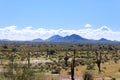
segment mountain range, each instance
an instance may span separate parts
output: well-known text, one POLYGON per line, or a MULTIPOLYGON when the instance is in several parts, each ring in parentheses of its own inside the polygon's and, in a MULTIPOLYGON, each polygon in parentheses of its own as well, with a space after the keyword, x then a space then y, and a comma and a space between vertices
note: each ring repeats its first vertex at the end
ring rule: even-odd
POLYGON ((104 38, 98 39, 100 40, 87 39, 75 34, 71 34, 73 35, 63 37, 59 35, 55 35, 45 40, 39 39, 41 38, 34 39, 30 41, 13 41, 6 39, 4 39, 0 40, 0 42, 33 42, 46 43, 80 43, 84 44, 89 43, 104 43, 113 44, 120 43, 119 41, 114 41, 108 40, 104 38))
POLYGON ((119 43, 119 41, 114 41, 108 40, 104 38, 102 38, 98 40, 87 39, 75 34, 71 34, 73 35, 63 37, 58 35, 55 35, 45 40, 40 39, 40 38, 32 40, 32 42, 43 42, 56 43, 111 43, 109 44, 114 43, 119 43))

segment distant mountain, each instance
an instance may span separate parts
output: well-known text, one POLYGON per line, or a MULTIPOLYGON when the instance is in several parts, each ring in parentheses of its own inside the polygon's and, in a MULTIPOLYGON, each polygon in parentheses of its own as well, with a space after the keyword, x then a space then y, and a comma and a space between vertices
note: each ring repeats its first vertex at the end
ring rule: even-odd
POLYGON ((74 34, 67 36, 63 37, 58 35, 55 35, 45 40, 40 39, 40 38, 32 40, 31 42, 37 42, 50 43, 80 43, 84 44, 91 43, 95 44, 98 43, 102 43, 113 44, 120 43, 119 41, 114 41, 108 40, 104 38, 98 39, 100 40, 87 39, 75 34, 74 34))
POLYGON ((72 35, 64 37, 64 39, 69 40, 75 41, 78 40, 88 40, 78 35, 74 34, 72 34, 72 35))
POLYGON ((8 39, 1 39, 1 41, 11 41, 8 39))
POLYGON ((98 40, 95 40, 87 39, 75 34, 73 34, 69 36, 62 37, 58 35, 55 35, 46 40, 45 42, 50 42, 55 43, 53 42, 64 43, 108 43, 109 44, 118 43, 118 42, 105 39, 106 38, 102 38, 98 40))
POLYGON ((83 42, 87 40, 87 39, 84 38, 78 35, 74 34, 73 34, 69 36, 62 37, 58 35, 53 36, 46 40, 46 41, 50 42, 54 42, 65 43, 74 43, 83 42))
POLYGON ((96 41, 99 43, 112 43, 116 41, 114 41, 108 40, 104 38, 102 38, 96 41))
POLYGON ((12 40, 6 39, 0 39, 0 42, 8 42, 12 40))
POLYGON ((39 38, 35 39, 30 42, 42 42, 43 40, 39 38))
POLYGON ((102 38, 97 41, 110 41, 112 40, 108 40, 104 38, 102 38))
POLYGON ((72 35, 64 37, 63 38, 62 40, 61 38, 62 42, 75 42, 73 43, 86 41, 89 39, 86 39, 78 35, 74 34, 72 34, 72 35))
POLYGON ((51 37, 46 40, 47 41, 57 41, 57 40, 62 38, 64 37, 57 35, 55 35, 51 37))

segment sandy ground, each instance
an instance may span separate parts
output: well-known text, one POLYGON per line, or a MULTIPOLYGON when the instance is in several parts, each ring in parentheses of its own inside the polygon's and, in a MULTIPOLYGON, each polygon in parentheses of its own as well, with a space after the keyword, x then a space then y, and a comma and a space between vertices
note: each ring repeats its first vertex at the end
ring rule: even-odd
MULTIPOLYGON (((33 59, 35 60, 30 60, 31 65, 32 64, 37 63, 52 63, 54 61, 49 60, 37 59, 33 59)), ((27 64, 27 61, 24 61, 21 63, 26 64, 27 64)))

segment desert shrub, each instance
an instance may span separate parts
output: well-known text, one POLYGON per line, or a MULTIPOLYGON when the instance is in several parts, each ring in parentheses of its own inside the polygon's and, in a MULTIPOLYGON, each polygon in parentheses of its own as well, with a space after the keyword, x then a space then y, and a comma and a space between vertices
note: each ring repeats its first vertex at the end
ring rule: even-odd
POLYGON ((118 72, 120 72, 120 68, 119 67, 118 72))
POLYGON ((94 66, 96 66, 94 64, 90 64, 88 65, 87 66, 87 70, 95 70, 94 66))
POLYGON ((112 78, 112 80, 116 80, 116 78, 112 78))
POLYGON ((34 71, 32 69, 28 68, 25 66, 23 66, 22 68, 22 72, 23 73, 19 74, 18 73, 17 80, 34 80, 35 76, 34 78, 34 71))
POLYGON ((11 52, 17 52, 18 50, 18 49, 14 47, 14 48, 11 49, 11 52))
POLYGON ((6 49, 9 47, 6 45, 4 45, 3 48, 6 49))
POLYGON ((103 67, 103 69, 108 69, 105 67, 103 67))
POLYGON ((21 64, 13 63, 15 64, 13 65, 9 63, 6 67, 7 71, 5 72, 4 73, 4 77, 7 78, 9 79, 7 80, 33 80, 34 78, 34 71, 33 70, 29 68, 25 65, 24 66, 21 64), (14 66, 14 69, 13 67, 14 66))
POLYGON ((48 55, 53 55, 55 52, 55 50, 50 50, 48 51, 47 52, 48 55))
POLYGON ((55 74, 60 74, 60 69, 58 68, 56 69, 55 69, 50 73, 55 74))
POLYGON ((93 76, 91 72, 90 71, 86 71, 83 75, 83 80, 93 80, 93 76))

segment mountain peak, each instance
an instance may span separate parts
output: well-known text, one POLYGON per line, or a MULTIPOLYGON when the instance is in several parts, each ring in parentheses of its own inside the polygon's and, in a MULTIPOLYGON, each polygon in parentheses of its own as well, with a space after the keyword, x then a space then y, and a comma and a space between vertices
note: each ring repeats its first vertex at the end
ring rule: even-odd
POLYGON ((104 38, 100 38, 102 39, 99 39, 99 41, 108 41, 108 40, 104 38))
POLYGON ((79 37, 80 37, 80 36, 76 34, 73 34, 69 36, 79 37))
POLYGON ((86 39, 78 35, 74 34, 73 34, 69 36, 66 36, 66 38, 68 38, 76 40, 84 40, 86 39))
POLYGON ((55 35, 51 37, 55 37, 60 38, 62 36, 58 35, 55 35))
POLYGON ((32 42, 42 42, 43 40, 39 38, 32 40, 32 42))
POLYGON ((62 37, 58 35, 55 35, 47 39, 47 41, 57 40, 58 39, 62 38, 62 37))
POLYGON ((78 35, 74 34, 72 34, 72 35, 64 37, 62 40, 62 42, 67 42, 74 43, 81 42, 81 43, 85 41, 86 41, 88 40, 78 35))

